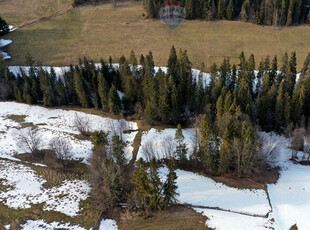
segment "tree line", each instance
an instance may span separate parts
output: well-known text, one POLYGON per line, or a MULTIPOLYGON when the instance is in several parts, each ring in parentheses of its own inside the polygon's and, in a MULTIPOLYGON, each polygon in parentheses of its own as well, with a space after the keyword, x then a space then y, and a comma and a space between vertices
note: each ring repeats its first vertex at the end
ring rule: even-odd
MULTIPOLYGON (((197 19, 201 19, 209 21, 216 20, 238 20, 255 23, 261 25, 288 26, 296 24, 310 23, 310 4, 309 0, 271 0, 273 1, 265 0, 191 0, 180 0, 184 5, 186 12, 186 19, 190 20, 197 19)), ((144 0, 143 3, 149 17, 150 18, 159 18, 159 12, 161 5, 165 2, 162 0, 144 0)))
POLYGON ((284 54, 279 65, 277 56, 272 58, 266 57, 257 65, 253 54, 246 58, 243 52, 239 55, 239 65, 231 65, 229 58, 225 58, 220 66, 213 64, 210 68, 210 77, 209 82, 206 86, 203 77, 204 64, 197 80, 192 77, 192 66, 186 51, 180 50, 177 56, 176 48, 172 47, 167 63, 167 71, 165 72, 160 69, 156 72, 152 52, 140 56, 139 63, 142 67, 138 67, 137 55, 132 51, 128 59, 123 56, 119 59, 119 68, 113 67, 111 57, 109 61, 101 60, 101 65, 98 69, 94 62, 85 58, 80 60, 80 64, 72 67, 61 77, 57 78, 55 71, 52 67, 49 71, 33 66, 33 61, 29 56, 27 62, 30 67, 28 73, 22 70, 16 75, 10 72, 2 60, 0 67, 0 99, 5 100, 13 100, 30 104, 42 104, 46 106, 72 105, 84 107, 92 107, 120 115, 129 116, 144 120, 150 124, 186 124, 193 115, 207 113, 212 122, 229 111, 238 109, 241 113, 246 114, 254 125, 259 125, 264 131, 271 131, 284 132, 286 128, 299 125, 308 125, 310 113, 309 95, 310 83, 309 73, 310 53, 306 59, 298 82, 297 80, 296 59, 296 53, 284 54))

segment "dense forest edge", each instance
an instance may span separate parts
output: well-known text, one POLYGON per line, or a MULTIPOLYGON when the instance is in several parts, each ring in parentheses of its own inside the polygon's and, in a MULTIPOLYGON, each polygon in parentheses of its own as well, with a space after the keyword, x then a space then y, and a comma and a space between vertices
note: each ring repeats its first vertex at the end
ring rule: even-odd
MULTIPOLYGON (((228 20, 232 21, 237 20, 254 23, 258 25, 279 26, 289 26, 310 23, 310 4, 309 0, 275 0, 271 1, 267 0, 195 0, 181 0, 180 2, 184 5, 186 14, 185 19, 189 20, 193 20, 197 19, 209 21, 220 20, 228 20)), ((147 17, 151 19, 159 19, 159 11, 164 2, 163 0, 143 0, 143 6, 146 11, 147 17)), ((79 0, 74 0, 72 6, 76 7, 82 4, 89 3, 94 3, 97 1, 79 0)))

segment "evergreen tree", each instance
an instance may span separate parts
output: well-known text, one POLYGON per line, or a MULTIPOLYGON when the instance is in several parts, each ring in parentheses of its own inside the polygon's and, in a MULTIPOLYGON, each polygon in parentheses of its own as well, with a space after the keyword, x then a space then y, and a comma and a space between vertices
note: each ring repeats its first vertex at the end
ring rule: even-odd
POLYGON ((83 79, 81 75, 78 71, 79 70, 75 70, 74 73, 74 84, 76 93, 79 99, 80 105, 83 107, 89 107, 89 100, 87 96, 87 94, 85 88, 83 79))
POLYGON ((151 101, 148 101, 145 107, 144 113, 144 117, 145 117, 147 123, 151 125, 154 123, 156 118, 154 112, 155 112, 155 108, 154 104, 151 103, 151 101))
POLYGON ((148 208, 148 207, 150 200, 151 183, 149 177, 148 178, 147 168, 145 163, 141 157, 136 163, 136 168, 133 173, 132 182, 135 186, 136 195, 138 200, 141 207, 145 209, 148 208))
POLYGON ((223 19, 223 14, 225 5, 224 7, 223 5, 223 1, 221 0, 218 1, 217 14, 217 19, 219 20, 223 19))
POLYGON ((31 85, 30 80, 25 74, 24 78, 24 82, 23 95, 23 101, 28 104, 33 104, 34 101, 33 100, 31 93, 31 85))
POLYGON ((185 163, 187 160, 186 153, 187 155, 187 148, 185 143, 184 142, 184 137, 182 132, 182 128, 180 124, 179 125, 178 123, 177 128, 175 135, 175 140, 177 141, 176 154, 179 157, 180 161, 181 164, 185 164, 185 163))
POLYGON ((178 71, 178 61, 176 51, 174 46, 171 47, 173 48, 171 48, 169 57, 167 65, 168 69, 168 75, 172 76, 175 83, 176 81, 177 83, 178 73, 177 75, 178 71))
POLYGON ((229 3, 226 10, 226 18, 229 20, 234 20, 235 16, 234 15, 234 5, 233 0, 229 0, 229 3))
POLYGON ((201 145, 200 150, 201 148, 201 158, 202 162, 206 165, 208 169, 214 169, 218 166, 219 152, 219 142, 216 128, 209 118, 208 118, 206 114, 204 114, 201 120, 200 129, 200 133, 201 145))
POLYGON ((158 211, 162 210, 163 206, 163 198, 162 193, 163 185, 159 177, 158 170, 158 166, 155 158, 154 156, 151 160, 150 165, 150 172, 149 174, 151 187, 150 188, 150 209, 153 211, 158 211))
POLYGON ((121 111, 121 101, 118 94, 116 89, 114 85, 112 85, 112 87, 110 89, 108 99, 110 111, 111 112, 115 114, 119 114, 121 111))
POLYGON ((174 203, 177 201, 176 196, 180 195, 176 192, 177 188, 178 188, 176 180, 177 180, 177 176, 175 170, 175 162, 174 158, 171 158, 169 163, 168 166, 169 171, 165 182, 163 185, 163 194, 164 198, 163 203, 164 201, 164 207, 167 207, 173 203, 174 203))
POLYGON ((112 147, 111 145, 112 150, 112 154, 115 158, 116 159, 116 163, 121 167, 119 168, 124 168, 126 161, 124 154, 124 145, 125 145, 118 135, 113 135, 112 140, 112 147))
POLYGON ((7 23, 4 19, 0 17, 0 36, 7 34, 9 31, 9 27, 7 23))
POLYGON ((108 102, 109 102, 108 98, 109 94, 109 90, 110 90, 108 83, 103 76, 101 72, 99 72, 98 77, 98 92, 100 99, 101 105, 103 110, 108 110, 109 108, 108 102))
POLYGON ((23 101, 22 90, 21 92, 20 88, 18 84, 18 82, 19 81, 15 80, 13 85, 14 87, 14 96, 15 100, 19 102, 23 102, 23 101))

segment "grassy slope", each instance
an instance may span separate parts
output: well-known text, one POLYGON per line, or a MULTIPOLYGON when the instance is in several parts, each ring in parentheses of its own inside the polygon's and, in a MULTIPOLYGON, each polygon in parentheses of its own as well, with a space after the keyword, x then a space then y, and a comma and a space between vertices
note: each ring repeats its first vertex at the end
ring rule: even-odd
MULTIPOLYGON (((276 28, 259 26, 248 23, 223 21, 216 22, 194 21, 185 21, 177 30, 172 31, 160 21, 153 21, 142 18, 143 10, 140 2, 129 3, 125 2, 114 6, 110 4, 94 6, 85 6, 69 10, 66 14, 50 18, 25 27, 4 37, 15 41, 9 46, 8 51, 12 57, 10 65, 23 64, 25 55, 28 50, 32 54, 39 65, 66 65, 70 63, 77 63, 78 58, 85 55, 98 61, 100 57, 106 58, 110 56, 117 58, 122 55, 129 55, 130 50, 134 50, 138 54, 145 54, 151 49, 157 65, 165 65, 168 57, 170 48, 173 44, 178 48, 187 49, 191 60, 196 68, 203 62, 208 66, 214 62, 220 63, 223 57, 230 57, 233 63, 238 62, 238 57, 242 49, 247 54, 254 53, 257 60, 268 55, 281 55, 286 51, 290 52, 296 49, 298 57, 298 68, 301 68, 310 46, 310 33, 309 26, 300 26, 280 29, 276 28)), ((0 4, 0 15, 7 17, 9 24, 19 20, 13 17, 13 13, 8 13, 6 1, 0 4)))
POLYGON ((0 16, 4 17, 7 22, 16 26, 22 26, 38 20, 39 18, 48 17, 55 14, 59 13, 71 8, 71 0, 43 0, 45 1, 39 0, 2 0, 0 3, 0 16))

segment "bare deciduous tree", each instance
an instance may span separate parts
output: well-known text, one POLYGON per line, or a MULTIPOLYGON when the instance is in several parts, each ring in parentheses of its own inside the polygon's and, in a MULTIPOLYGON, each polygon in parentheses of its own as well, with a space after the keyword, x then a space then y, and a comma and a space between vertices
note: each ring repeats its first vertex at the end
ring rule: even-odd
POLYGON ((141 148, 143 156, 144 155, 146 159, 149 163, 154 156, 157 160, 159 158, 155 148, 154 144, 152 140, 149 140, 147 141, 143 144, 141 148))
POLYGON ((90 122, 88 117, 81 117, 76 113, 75 112, 74 125, 82 135, 87 136, 91 135, 90 134, 90 122))
POLYGON ((294 130, 293 135, 291 142, 291 147, 290 145, 292 152, 292 158, 296 158, 298 153, 298 151, 303 151, 304 149, 304 137, 306 133, 306 130, 303 128, 299 128, 294 130))
POLYGON ((27 128, 23 130, 20 130, 17 136, 17 145, 21 148, 27 152, 29 152, 35 154, 39 151, 39 149, 42 145, 42 138, 37 129, 30 127, 27 128))
POLYGON ((200 132, 201 116, 195 116, 194 121, 193 119, 192 127, 194 130, 194 134, 192 138, 193 151, 192 155, 197 157, 199 153, 200 149, 200 132))
POLYGON ((55 152, 57 158, 62 161, 69 160, 71 156, 71 154, 70 152, 72 148, 71 144, 63 139, 61 139, 57 137, 56 137, 52 139, 51 140, 49 144, 50 148, 55 152))
POLYGON ((304 152, 302 160, 304 160, 309 161, 310 159, 310 137, 308 136, 307 135, 305 139, 304 152))
POLYGON ((175 153, 176 145, 174 139, 171 135, 167 135, 161 143, 162 148, 162 152, 163 156, 167 159, 171 159, 172 157, 175 158, 175 153))
POLYGON ((256 153, 252 143, 246 141, 244 142, 237 138, 234 138, 234 139, 230 147, 233 154, 234 154, 235 158, 235 162, 236 174, 240 177, 243 175, 249 175, 254 167, 256 162, 258 162, 259 157, 257 153, 256 153))
POLYGON ((265 139, 264 138, 260 138, 257 142, 258 154, 259 155, 261 160, 260 163, 260 167, 267 168, 265 167, 269 165, 275 163, 276 157, 278 153, 279 147, 279 143, 277 142, 269 142, 265 139))

